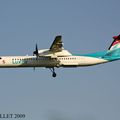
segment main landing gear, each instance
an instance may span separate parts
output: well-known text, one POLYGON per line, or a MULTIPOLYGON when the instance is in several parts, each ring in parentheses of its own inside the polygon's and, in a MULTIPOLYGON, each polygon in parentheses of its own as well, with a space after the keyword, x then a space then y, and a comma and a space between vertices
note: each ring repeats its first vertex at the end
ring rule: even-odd
POLYGON ((48 68, 50 69, 52 73, 52 77, 56 77, 57 75, 55 72, 55 68, 54 67, 52 68, 48 68))

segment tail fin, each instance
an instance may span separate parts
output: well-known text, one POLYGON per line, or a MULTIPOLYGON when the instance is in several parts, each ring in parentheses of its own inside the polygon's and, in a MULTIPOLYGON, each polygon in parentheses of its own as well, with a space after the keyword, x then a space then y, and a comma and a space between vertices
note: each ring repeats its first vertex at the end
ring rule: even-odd
POLYGON ((120 35, 116 36, 113 37, 114 40, 110 46, 107 52, 104 57, 106 57, 113 60, 118 59, 120 59, 120 35))
POLYGON ((113 37, 114 40, 108 49, 109 50, 113 50, 119 48, 120 48, 120 35, 116 36, 113 37))

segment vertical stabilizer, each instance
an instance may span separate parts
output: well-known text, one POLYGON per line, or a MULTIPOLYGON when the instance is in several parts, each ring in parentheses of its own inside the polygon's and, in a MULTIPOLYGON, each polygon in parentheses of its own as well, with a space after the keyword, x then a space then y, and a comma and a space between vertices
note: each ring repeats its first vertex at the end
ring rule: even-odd
POLYGON ((110 46, 108 50, 113 50, 119 48, 120 48, 120 35, 116 36, 113 37, 114 40, 110 46))

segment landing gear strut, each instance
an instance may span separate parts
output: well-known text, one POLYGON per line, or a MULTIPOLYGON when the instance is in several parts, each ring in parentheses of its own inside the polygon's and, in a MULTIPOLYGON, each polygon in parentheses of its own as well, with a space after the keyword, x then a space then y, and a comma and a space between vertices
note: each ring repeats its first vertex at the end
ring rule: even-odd
POLYGON ((48 68, 50 69, 52 73, 52 77, 56 77, 57 75, 55 72, 54 66, 53 68, 48 68))

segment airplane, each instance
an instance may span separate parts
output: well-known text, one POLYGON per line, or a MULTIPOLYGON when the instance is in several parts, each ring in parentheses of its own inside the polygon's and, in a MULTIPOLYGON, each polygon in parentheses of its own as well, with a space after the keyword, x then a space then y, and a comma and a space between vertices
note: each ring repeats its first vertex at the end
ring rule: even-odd
POLYGON ((50 48, 48 49, 44 49, 40 50, 39 51, 37 43, 36 46, 35 51, 33 51, 33 55, 31 56, 1 56, 0 59, 0 68, 13 68, 30 67, 34 67, 32 68, 39 67, 43 67, 48 68, 51 70, 52 74, 53 77, 57 77, 56 76, 55 68, 64 67, 77 67, 90 66, 105 63, 114 61, 120 59, 120 35, 116 36, 113 37, 114 40, 108 49, 108 50, 101 52, 92 53, 84 55, 75 54, 71 54, 69 51, 64 49, 63 46, 62 37, 63 36, 59 35, 57 36, 56 36, 50 48))

